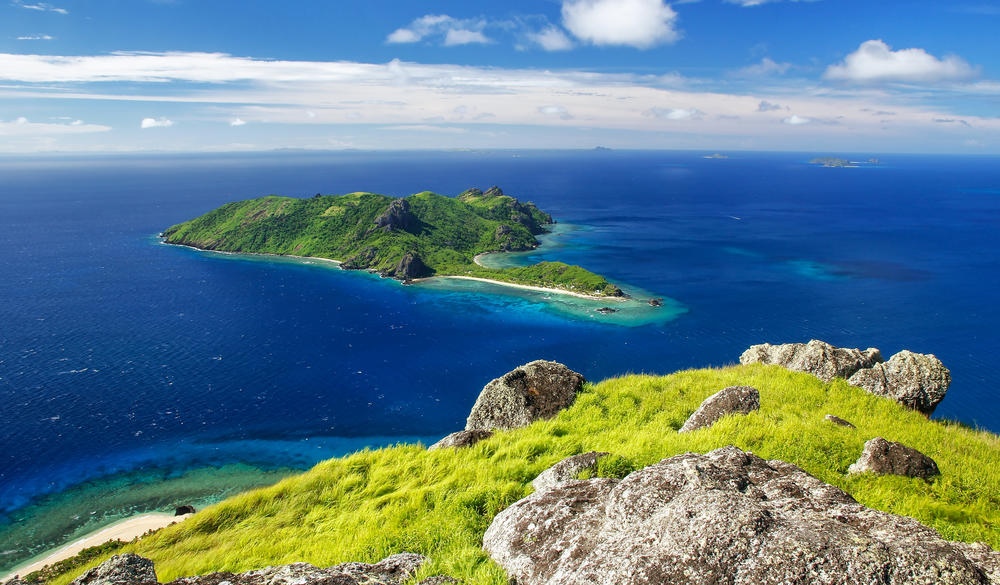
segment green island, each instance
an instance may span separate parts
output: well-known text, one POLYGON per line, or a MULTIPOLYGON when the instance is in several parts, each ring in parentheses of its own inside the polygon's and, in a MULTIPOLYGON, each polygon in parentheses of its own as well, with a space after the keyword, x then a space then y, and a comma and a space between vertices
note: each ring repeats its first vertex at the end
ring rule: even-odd
POLYGON ((841 488, 864 506, 914 518, 940 532, 945 539, 1000 545, 1000 466, 996 465, 1000 441, 996 435, 945 421, 932 420, 893 401, 871 395, 839 378, 827 383, 809 374, 759 364, 684 371, 665 376, 631 375, 585 384, 572 405, 555 416, 516 430, 500 431, 470 447, 429 450, 417 443, 364 451, 320 463, 311 470, 268 487, 238 495, 193 515, 190 519, 129 543, 110 543, 25 579, 62 585, 116 553, 134 552, 154 561, 160 582, 218 571, 238 572, 294 562, 308 562, 320 567, 348 561, 374 562, 404 550, 430 557, 410 583, 435 575, 449 575, 466 584, 506 584, 507 575, 483 550, 483 535, 495 515, 534 490, 530 484, 539 473, 568 456, 595 450, 611 453, 597 464, 597 476, 618 477, 671 456, 734 445, 766 459, 778 459, 795 464, 818 479, 841 488), (847 474, 867 438, 877 435, 903 442, 935 458, 942 475, 932 481, 893 475, 847 474), (760 391, 760 410, 744 416, 728 416, 706 429, 683 433, 676 432, 703 400, 725 386, 751 385, 760 391), (824 420, 824 413, 837 413, 857 426, 847 429, 824 420))
POLYGON ((270 196, 230 203, 194 219, 166 229, 162 234, 164 242, 213 251, 321 258, 340 262, 343 269, 367 270, 406 282, 437 276, 476 278, 507 284, 536 287, 602 299, 625 299, 625 292, 605 278, 580 267, 559 262, 543 262, 530 266, 496 269, 476 264, 476 257, 485 253, 533 250, 540 244, 536 236, 543 234, 554 219, 531 203, 523 203, 494 187, 487 190, 471 189, 453 198, 425 191, 401 199, 368 192, 301 198, 270 196))
POLYGON ((870 158, 863 162, 851 161, 847 159, 836 157, 816 157, 809 161, 810 164, 833 168, 856 168, 862 166, 878 166, 881 162, 876 158, 870 158))

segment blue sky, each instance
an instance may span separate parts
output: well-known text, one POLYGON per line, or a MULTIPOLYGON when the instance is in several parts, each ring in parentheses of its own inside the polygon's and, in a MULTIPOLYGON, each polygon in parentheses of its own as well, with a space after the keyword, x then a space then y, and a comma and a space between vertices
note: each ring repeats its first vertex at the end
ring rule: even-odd
POLYGON ((812 152, 864 152, 1000 153, 1000 0, 939 1, 779 0, 509 0, 505 2, 365 0, 275 2, 215 0, 0 0, 0 152, 240 151, 285 148, 327 149, 578 148, 608 147, 710 150, 802 150, 812 152))

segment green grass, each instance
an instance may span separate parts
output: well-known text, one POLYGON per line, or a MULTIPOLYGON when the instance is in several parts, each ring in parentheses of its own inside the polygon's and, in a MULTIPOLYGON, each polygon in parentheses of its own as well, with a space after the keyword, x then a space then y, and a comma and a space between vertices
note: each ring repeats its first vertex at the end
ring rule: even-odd
MULTIPOLYGON (((264 489, 239 495, 126 548, 155 560, 160 580, 221 570, 242 571, 301 560, 320 566, 355 560, 372 562, 399 551, 421 552, 432 559, 418 577, 444 573, 470 584, 506 584, 505 575, 480 549, 482 535, 495 514, 531 491, 530 481, 546 468, 569 455, 595 450, 613 453, 602 472, 616 476, 679 453, 707 451, 732 444, 763 457, 793 462, 820 479, 841 487, 867 506, 916 518, 953 540, 982 541, 1000 549, 1000 439, 995 435, 950 423, 931 421, 888 400, 874 397, 839 380, 826 384, 813 377, 770 365, 684 371, 667 376, 630 375, 587 386, 574 405, 554 418, 520 430, 503 432, 468 449, 425 450, 422 446, 405 445, 360 453, 322 463, 310 471, 264 489), (859 457, 865 441, 875 436, 902 442, 935 458, 943 475, 932 482, 896 477, 846 476, 847 467, 859 457), (709 429, 679 435, 676 431, 704 398, 729 385, 752 385, 761 391, 761 410, 746 416, 725 418, 709 429), (829 412, 853 422, 858 429, 841 428, 822 419, 829 412)), ((80 568, 54 581, 64 584, 84 569, 80 568)))

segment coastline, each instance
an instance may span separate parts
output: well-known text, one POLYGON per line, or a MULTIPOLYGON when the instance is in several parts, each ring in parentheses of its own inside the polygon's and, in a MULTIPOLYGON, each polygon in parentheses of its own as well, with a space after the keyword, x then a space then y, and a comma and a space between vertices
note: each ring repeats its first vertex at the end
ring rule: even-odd
POLYGON ((117 540, 127 542, 144 535, 148 532, 161 529, 189 518, 192 514, 178 516, 166 513, 148 513, 122 520, 113 524, 94 531, 70 543, 44 553, 38 557, 12 569, 8 574, 0 577, 0 582, 5 582, 19 575, 23 577, 44 567, 75 556, 85 549, 103 544, 110 541, 117 540))

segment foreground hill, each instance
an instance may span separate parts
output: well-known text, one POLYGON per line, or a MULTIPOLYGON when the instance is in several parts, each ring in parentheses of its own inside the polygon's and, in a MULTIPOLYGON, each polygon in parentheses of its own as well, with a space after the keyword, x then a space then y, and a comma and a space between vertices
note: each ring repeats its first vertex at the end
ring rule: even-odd
POLYGON ((547 287, 597 297, 622 297, 623 291, 605 279, 580 267, 557 262, 545 262, 532 266, 499 270, 476 265, 475 256, 485 253, 531 250, 539 245, 537 238, 554 220, 531 203, 522 203, 495 187, 484 192, 472 188, 455 198, 424 191, 398 200, 384 195, 363 192, 337 196, 317 196, 307 199, 273 196, 230 203, 197 218, 168 228, 161 234, 167 243, 185 245, 205 250, 314 257, 341 261, 343 268, 369 270, 404 281, 433 276, 469 276, 510 283, 547 287))
MULTIPOLYGON (((914 518, 951 540, 981 541, 1000 549, 1000 439, 993 434, 927 418, 892 401, 874 396, 839 379, 828 382, 776 366, 749 365, 681 372, 666 376, 632 375, 585 385, 572 406, 553 417, 516 430, 499 432, 469 448, 428 450, 417 444, 356 453, 322 463, 310 471, 271 487, 242 495, 200 512, 184 523, 115 550, 135 552, 154 561, 160 581, 223 570, 236 572, 301 561, 323 567, 347 561, 374 562, 401 551, 423 554, 431 560, 418 571, 417 579, 444 573, 469 584, 506 584, 507 576, 483 551, 483 536, 496 515, 533 491, 531 480, 564 457, 596 450, 612 454, 598 461, 598 475, 616 478, 684 452, 704 453, 731 445, 766 459, 778 459, 796 465, 819 480, 841 488, 865 506, 914 518), (934 458, 941 470, 934 480, 846 473, 873 435, 904 443, 934 458), (760 409, 744 416, 725 417, 709 428, 690 432, 677 432, 704 399, 724 387, 745 385, 758 389, 760 409), (823 418, 829 413, 850 421, 856 428, 838 426, 823 418)), ((82 572, 85 566, 75 566, 54 582, 65 583, 82 572)), ((86 566, 94 566, 115 551, 107 551, 86 566)))

